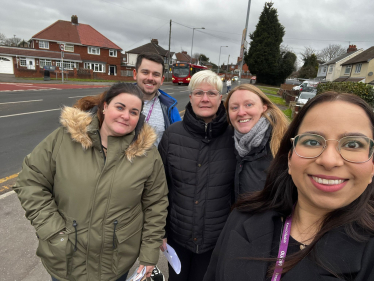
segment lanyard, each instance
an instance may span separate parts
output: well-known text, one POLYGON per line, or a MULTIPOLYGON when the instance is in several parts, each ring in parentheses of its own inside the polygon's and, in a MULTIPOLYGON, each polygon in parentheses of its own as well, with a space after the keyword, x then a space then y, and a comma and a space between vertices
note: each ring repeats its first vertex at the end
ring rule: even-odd
POLYGON ((281 275, 282 273, 284 260, 286 256, 289 242, 291 228, 292 220, 292 213, 286 220, 284 225, 281 239, 279 249, 277 260, 274 271, 271 281, 278 281, 281 279, 281 275))
POLYGON ((153 108, 157 98, 157 93, 156 95, 151 106, 146 119, 145 121, 147 124, 149 120, 153 110, 153 108))

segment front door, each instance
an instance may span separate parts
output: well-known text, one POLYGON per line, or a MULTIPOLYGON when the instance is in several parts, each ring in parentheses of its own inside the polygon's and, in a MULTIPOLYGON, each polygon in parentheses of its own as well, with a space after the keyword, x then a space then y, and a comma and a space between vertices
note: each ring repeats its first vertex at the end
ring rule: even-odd
POLYGON ((115 66, 110 66, 110 75, 115 75, 115 66))

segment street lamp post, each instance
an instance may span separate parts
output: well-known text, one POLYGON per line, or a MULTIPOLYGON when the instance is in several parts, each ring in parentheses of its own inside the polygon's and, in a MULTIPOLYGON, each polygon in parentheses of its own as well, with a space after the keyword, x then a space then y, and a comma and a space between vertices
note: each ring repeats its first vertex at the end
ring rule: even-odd
POLYGON ((193 29, 192 40, 191 50, 190 63, 192 63, 192 57, 193 45, 194 31, 196 29, 206 29, 203 27, 199 28, 191 28, 193 29))
POLYGON ((227 46, 220 46, 219 59, 218 66, 218 70, 217 74, 219 74, 220 64, 220 60, 221 48, 224 47, 229 47, 227 46))

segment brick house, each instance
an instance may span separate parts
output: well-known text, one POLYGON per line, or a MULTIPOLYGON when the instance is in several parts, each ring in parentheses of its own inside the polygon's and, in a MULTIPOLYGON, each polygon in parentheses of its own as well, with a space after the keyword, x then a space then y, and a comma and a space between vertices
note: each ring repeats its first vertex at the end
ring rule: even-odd
MULTIPOLYGON (((23 76, 29 74, 30 76, 39 77, 43 75, 42 70, 44 66, 54 66, 58 72, 62 69, 60 48, 62 47, 64 51, 64 71, 69 72, 69 77, 117 80, 125 80, 125 77, 121 77, 120 72, 123 59, 121 55, 121 48, 95 29, 89 25, 78 23, 78 17, 73 15, 70 21, 59 20, 49 26, 36 34, 29 41, 30 45, 30 49, 24 48, 13 48, 13 50, 1 48, 0 54, 6 59, 13 58, 13 71, 7 66, 8 73, 13 73, 17 76, 23 76), (32 69, 37 73, 31 73, 32 69), (26 69, 30 72, 22 71, 26 69)), ((2 73, 1 66, 0 67, 0 73, 2 73)))
POLYGON ((158 39, 152 39, 150 43, 145 44, 141 46, 125 52, 126 59, 127 63, 127 67, 132 67, 134 70, 136 62, 136 61, 139 54, 147 52, 150 53, 155 53, 159 55, 164 58, 165 67, 166 67, 168 56, 168 50, 166 50, 158 44, 158 39))

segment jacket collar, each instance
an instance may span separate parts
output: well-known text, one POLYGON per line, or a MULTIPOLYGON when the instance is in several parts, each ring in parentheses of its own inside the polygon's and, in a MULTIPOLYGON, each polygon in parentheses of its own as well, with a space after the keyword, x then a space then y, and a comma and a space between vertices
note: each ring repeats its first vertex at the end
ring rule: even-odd
MULTIPOLYGON (((96 147, 101 145, 99 139, 92 136, 99 130, 99 121, 96 115, 92 115, 92 114, 73 107, 64 107, 62 110, 60 120, 61 125, 68 131, 73 141, 80 143, 85 150, 92 147, 96 147)), ((130 162, 136 157, 145 155, 148 150, 152 148, 157 136, 153 129, 148 124, 144 123, 144 117, 142 114, 137 125, 137 126, 133 132, 127 135, 120 137, 112 137, 118 139, 121 143, 122 150, 130 162)))
POLYGON ((187 130, 191 132, 193 135, 205 138, 208 141, 219 136, 224 133, 228 126, 226 112, 222 101, 221 103, 215 117, 211 122, 207 124, 202 120, 198 118, 193 111, 190 101, 186 107, 185 116, 184 114, 183 122, 187 130))

